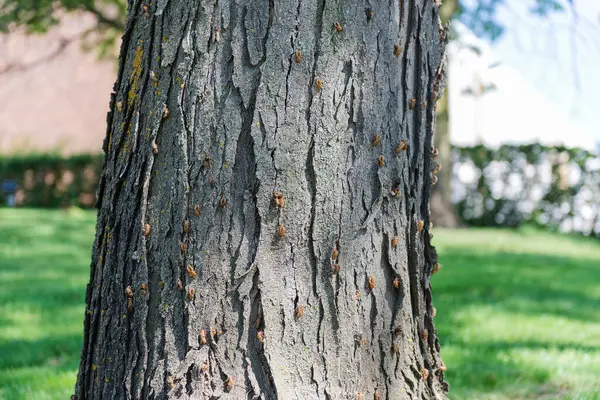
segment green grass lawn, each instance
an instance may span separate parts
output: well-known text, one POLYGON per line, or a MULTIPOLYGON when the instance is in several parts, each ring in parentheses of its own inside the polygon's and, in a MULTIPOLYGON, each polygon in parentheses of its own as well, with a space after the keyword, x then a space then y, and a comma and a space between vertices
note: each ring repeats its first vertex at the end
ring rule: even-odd
POLYGON ((438 310, 436 321, 444 360, 447 365, 447 379, 451 386, 450 399, 579 399, 584 400, 600 399, 600 240, 542 233, 526 229, 519 231, 484 229, 457 231, 442 231, 435 234, 434 243, 438 248, 443 268, 439 274, 433 277, 434 303, 438 310))
POLYGON ((85 287, 89 279, 89 269, 91 249, 94 234, 95 214, 78 210, 62 211, 0 209, 0 399, 68 399, 73 392, 79 357, 81 350, 84 309, 85 287))
MULTIPOLYGON (((438 311, 436 321, 451 389, 449 398, 453 400, 563 399, 600 400, 600 241, 545 233, 525 229, 518 231, 483 229, 456 231, 435 230, 434 243, 438 249, 443 267, 441 272, 433 277, 434 303, 438 311)), ((84 291, 89 277, 88 272, 95 217, 94 212, 0 209, 0 399, 67 399, 73 389, 81 347, 84 291)))

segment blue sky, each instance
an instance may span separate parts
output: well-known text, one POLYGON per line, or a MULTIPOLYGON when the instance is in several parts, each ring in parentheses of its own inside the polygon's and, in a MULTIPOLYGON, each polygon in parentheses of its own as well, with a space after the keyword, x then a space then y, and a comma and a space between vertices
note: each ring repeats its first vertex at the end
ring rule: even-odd
POLYGON ((528 13, 528 8, 533 2, 529 0, 505 0, 505 4, 499 8, 497 16, 506 29, 503 36, 492 46, 496 55, 500 61, 517 69, 558 108, 562 110, 579 128, 588 132, 600 143, 600 0, 574 0, 576 13, 568 9, 564 12, 554 13, 547 18, 534 17, 528 13))

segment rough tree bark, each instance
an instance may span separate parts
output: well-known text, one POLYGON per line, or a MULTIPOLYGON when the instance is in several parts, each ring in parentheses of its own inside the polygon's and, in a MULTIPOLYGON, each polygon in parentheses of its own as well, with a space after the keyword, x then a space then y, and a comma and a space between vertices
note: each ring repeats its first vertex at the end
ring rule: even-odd
POLYGON ((361 0, 159 0, 151 3, 131 2, 121 53, 120 68, 108 118, 105 166, 98 194, 98 223, 86 301, 85 336, 75 396, 79 399, 219 399, 339 399, 346 398, 417 399, 444 398, 447 391, 436 332, 429 279, 438 259, 430 242, 428 206, 435 161, 433 155, 434 103, 442 89, 442 55, 447 33, 439 26, 436 1, 418 0, 367 4, 361 0))

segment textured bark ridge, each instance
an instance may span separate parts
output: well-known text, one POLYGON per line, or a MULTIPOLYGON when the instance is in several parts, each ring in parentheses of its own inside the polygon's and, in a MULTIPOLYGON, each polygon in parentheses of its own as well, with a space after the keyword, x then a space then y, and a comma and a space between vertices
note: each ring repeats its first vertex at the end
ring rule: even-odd
POLYGON ((438 259, 429 243, 429 198, 435 161, 433 156, 434 104, 440 92, 441 62, 446 35, 439 25, 435 1, 403 0, 388 3, 347 0, 156 0, 151 3, 132 2, 122 48, 120 68, 108 118, 105 167, 99 192, 97 233, 86 300, 85 337, 75 397, 79 399, 443 399, 447 391, 436 331, 429 278, 438 259))

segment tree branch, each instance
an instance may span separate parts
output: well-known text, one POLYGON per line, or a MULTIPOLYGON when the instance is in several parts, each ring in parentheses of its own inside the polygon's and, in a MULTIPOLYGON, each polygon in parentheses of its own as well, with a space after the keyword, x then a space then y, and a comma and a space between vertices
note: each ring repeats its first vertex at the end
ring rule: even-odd
POLYGON ((35 67, 39 65, 50 61, 54 59, 60 55, 71 43, 79 39, 79 35, 69 38, 62 38, 59 40, 59 44, 57 48, 47 55, 40 58, 34 61, 27 63, 9 63, 4 66, 4 68, 0 69, 0 75, 7 74, 16 71, 24 71, 35 67))
POLYGON ((94 15, 97 19, 99 24, 108 26, 116 29, 122 32, 125 28, 125 25, 121 21, 107 17, 104 13, 91 4, 85 3, 81 5, 85 11, 89 12, 94 15))

